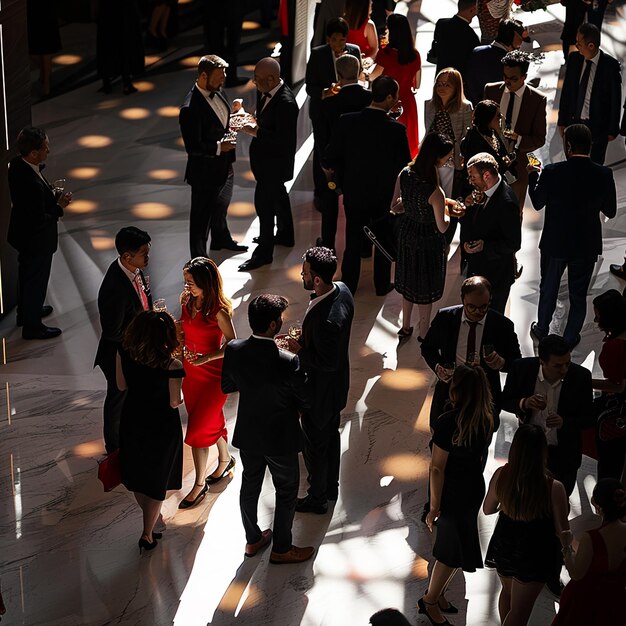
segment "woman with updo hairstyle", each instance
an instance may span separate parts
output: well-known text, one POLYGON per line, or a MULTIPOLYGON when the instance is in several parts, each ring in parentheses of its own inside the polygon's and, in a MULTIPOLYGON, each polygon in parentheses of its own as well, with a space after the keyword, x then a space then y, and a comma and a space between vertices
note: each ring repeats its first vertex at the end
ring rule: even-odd
POLYGON ((127 390, 120 418, 120 456, 122 481, 128 490, 133 492, 143 514, 143 530, 138 544, 140 549, 153 550, 162 535, 153 531, 167 490, 179 490, 182 485, 182 431, 178 407, 182 403, 181 380, 184 376, 181 362, 171 356, 178 344, 175 323, 167 312, 144 311, 138 314, 127 327, 116 363, 116 381, 120 391, 127 390))
POLYGON ((223 410, 226 397, 221 390, 221 373, 225 345, 236 337, 232 319, 232 304, 224 294, 221 275, 215 263, 206 257, 195 257, 182 268, 185 287, 181 295, 181 325, 184 338, 184 366, 186 374, 183 390, 188 419, 185 441, 192 449, 195 472, 194 487, 180 503, 179 508, 186 509, 196 505, 204 498, 210 485, 217 483, 233 471, 235 461, 228 449, 226 428, 223 410), (212 474, 206 476, 209 448, 217 444, 218 464, 212 474))
POLYGON ((580 539, 577 550, 572 549, 572 533, 565 533, 563 542, 565 546, 563 550, 565 565, 571 577, 561 596, 559 611, 551 626, 604 626, 624 624, 626 604, 626 492, 622 483, 613 477, 599 480, 594 489, 591 501, 602 521, 600 528, 584 533, 580 539))

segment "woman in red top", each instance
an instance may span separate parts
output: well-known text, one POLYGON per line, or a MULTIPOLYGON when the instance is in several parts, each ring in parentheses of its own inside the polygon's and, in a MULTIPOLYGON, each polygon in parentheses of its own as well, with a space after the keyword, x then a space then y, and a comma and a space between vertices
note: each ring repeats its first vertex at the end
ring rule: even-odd
POLYGON ((234 468, 235 460, 229 453, 223 407, 226 397, 221 390, 221 374, 225 344, 236 337, 232 321, 232 305, 223 293, 222 280, 217 267, 213 261, 203 257, 197 257, 188 262, 183 269, 185 288, 181 296, 181 322, 184 335, 184 366, 186 376, 183 383, 183 394, 188 416, 188 423, 185 441, 192 449, 195 471, 194 488, 179 504, 180 509, 189 508, 200 502, 208 492, 208 486, 224 478, 234 468), (209 449, 215 443, 218 450, 218 466, 212 474, 205 478, 209 449))
POLYGON ((347 42, 359 46, 362 56, 375 59, 378 49, 378 36, 375 24, 370 18, 372 7, 371 0, 346 0, 344 12, 344 17, 348 23, 350 29, 347 38, 347 42))
POLYGON ((406 127, 412 159, 416 156, 419 149, 418 118, 415 94, 421 83, 421 58, 415 47, 413 35, 407 18, 403 15, 394 13, 387 18, 388 38, 389 44, 379 51, 375 59, 377 65, 382 71, 378 72, 392 77, 399 83, 399 97, 403 108, 403 112, 398 121, 402 122, 406 127))

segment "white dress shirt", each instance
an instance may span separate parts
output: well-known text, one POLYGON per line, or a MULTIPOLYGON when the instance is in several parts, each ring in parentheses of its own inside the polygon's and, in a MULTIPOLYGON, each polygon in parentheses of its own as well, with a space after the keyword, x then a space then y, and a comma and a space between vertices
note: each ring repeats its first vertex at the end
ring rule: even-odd
MULTIPOLYGON (((457 343, 456 352, 456 365, 466 364, 468 337, 470 327, 468 318, 466 317, 465 310, 463 310, 457 343)), ((486 315, 485 315, 482 320, 476 323, 475 350, 477 357, 479 357, 482 344, 482 340, 486 315)))
MULTIPOLYGON (((515 129, 519 115, 523 96, 526 89, 526 85, 525 83, 515 92, 511 92, 505 87, 500 104, 500 109, 502 114, 505 115, 508 107, 511 96, 515 98, 513 108, 511 122, 511 128, 515 129)), ((517 139, 515 145, 516 149, 521 144, 521 134, 517 139)))
MULTIPOLYGON (((591 93, 593 88, 593 84, 600 56, 599 50, 591 60, 591 66, 588 84, 580 117, 583 120, 588 120, 590 116, 590 105, 591 93)), ((582 79, 587 63, 585 58, 579 80, 579 84, 582 79)))
POLYGON ((545 430, 548 445, 558 445, 557 432, 555 428, 548 428, 546 425, 546 419, 550 416, 558 412, 558 407, 562 385, 562 378, 553 384, 544 379, 542 367, 540 365, 534 390, 534 394, 542 394, 546 399, 546 408, 540 411, 536 410, 531 411, 531 415, 528 423, 537 425, 545 430))
POLYGON ((333 283, 333 288, 327 292, 323 294, 311 299, 309 303, 306 311, 303 318, 303 320, 311 310, 315 306, 335 292, 337 290, 337 286, 333 283))

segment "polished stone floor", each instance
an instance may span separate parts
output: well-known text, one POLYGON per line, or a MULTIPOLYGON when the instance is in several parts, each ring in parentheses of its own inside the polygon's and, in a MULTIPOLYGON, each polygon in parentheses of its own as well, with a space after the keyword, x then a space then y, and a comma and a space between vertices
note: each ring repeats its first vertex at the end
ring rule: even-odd
MULTIPOLYGON (((184 488, 168 495, 163 511, 168 530, 156 551, 139 556, 140 513, 131 495, 122 488, 104 494, 96 477, 97 461, 102 457, 101 412, 105 386, 101 372, 92 368, 99 330, 95 296, 105 270, 114 257, 113 236, 122 225, 135 224, 149 231, 153 240, 149 272, 153 294, 166 299, 173 313, 182 284, 181 268, 187 260, 189 189, 182 179, 185 161, 177 124, 178 107, 194 79, 192 45, 155 62, 134 96, 101 96, 92 83, 33 107, 33 123, 46 127, 52 143, 47 172, 53 178, 66 177, 75 198, 60 226, 60 246, 55 256, 48 301, 56 310, 49 322, 64 329, 59 341, 23 342, 10 313, 1 324, 4 363, 0 373, 0 451, 0 582, 7 608, 6 623, 35 625, 134 624, 151 625, 358 626, 377 610, 389 606, 401 609, 413 624, 426 623, 414 606, 426 587, 432 539, 418 518, 425 498, 428 460, 428 410, 434 377, 421 358, 416 340, 396 342, 401 300, 395 292, 382 299, 373 295, 370 261, 365 261, 351 343, 351 393, 341 424, 343 454, 340 499, 326 516, 295 515, 294 543, 318 547, 314 560, 300 566, 271 566, 267 554, 243 561, 244 536, 238 509, 239 464, 231 481, 216 486, 198 508, 178 513, 177 505, 192 483, 190 452, 186 449, 184 488)), ((246 302, 256 294, 268 290, 289 297, 288 317, 301 319, 308 297, 300 282, 301 255, 319 234, 319 214, 313 210, 309 156, 311 144, 303 90, 298 96, 301 107, 298 175, 289 189, 296 223, 296 247, 276 249, 273 264, 249 274, 236 272, 245 255, 215 253, 235 308, 235 325, 239 336, 247 336, 246 302)), ((530 69, 549 98, 549 141, 539 153, 545 162, 563 159, 562 146, 554 125, 562 73, 559 35, 564 9, 558 4, 524 17, 545 56, 530 69)), ((540 215, 527 207, 520 260, 526 269, 512 291, 508 312, 515 322, 524 355, 533 354, 528 328, 536 312, 540 215)), ((497 624, 498 577, 491 570, 455 577, 448 595, 461 611, 451 622, 470 625, 497 624)), ((604 254, 599 260, 588 300, 609 287, 623 288, 608 272, 609 263, 620 262, 626 245, 626 173, 623 162, 615 166, 619 197, 618 217, 604 224, 604 254)), ((235 237, 249 244, 259 231, 252 202, 254 187, 244 137, 237 149, 235 194, 229 221, 235 237)), ((399 6, 417 27, 418 48, 425 58, 436 19, 454 13, 452 0, 425 0, 399 6)), ((589 501, 595 464, 586 458, 572 499, 571 517, 575 530, 593 523, 589 501)), ((573 359, 596 370, 601 337, 589 317, 573 359)), ((621 60, 624 56, 624 17, 622 4, 606 21, 605 49, 621 60)), ((507 414, 490 452, 486 479, 506 457, 516 422, 507 414)), ((460 280, 454 243, 442 306, 457 303, 460 280)), ((540 597, 530 623, 548 625, 555 611, 555 599, 545 591, 540 597)), ((271 522, 274 492, 268 477, 259 507, 262 528, 271 522)), ((425 63, 418 107, 429 96, 435 68, 425 63)), ((607 163, 619 163, 626 156, 622 137, 611 144, 607 163)), ((496 519, 480 516, 481 543, 485 549, 496 519)), ((229 92, 251 106, 254 95, 252 83, 229 92)), ((236 413, 236 398, 230 397, 225 411, 231 433, 236 413)), ((566 308, 560 306, 554 323, 557 331, 566 308)), ((252 66, 239 71, 249 77, 252 66)))

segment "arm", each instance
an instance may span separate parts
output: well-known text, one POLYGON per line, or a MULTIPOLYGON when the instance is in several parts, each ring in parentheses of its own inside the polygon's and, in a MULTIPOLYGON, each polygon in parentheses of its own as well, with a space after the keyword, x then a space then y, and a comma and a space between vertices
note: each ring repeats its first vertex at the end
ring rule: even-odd
POLYGON ((217 155, 218 143, 217 141, 202 142, 202 135, 203 137, 201 119, 196 107, 188 106, 184 106, 180 109, 179 118, 179 122, 182 136, 186 151, 189 156, 202 157, 213 157, 217 155))
POLYGON ((235 366, 233 362, 233 354, 232 345, 226 345, 224 352, 224 358, 221 377, 221 388, 223 393, 228 394, 238 391, 238 387, 231 373, 235 366))
POLYGON ((538 211, 542 210, 546 206, 548 199, 548 190, 550 179, 550 170, 543 169, 542 171, 532 170, 528 173, 528 179, 529 183, 528 188, 530 198, 534 208, 538 211))
POLYGON ((220 359, 224 357, 225 347, 230 341, 236 338, 236 334, 231 317, 225 309, 220 309, 217 314, 216 317, 219 327, 224 336, 224 339, 219 350, 205 355, 191 362, 194 366, 202 365, 211 361, 220 359))
POLYGON ((431 531, 434 520, 438 517, 440 510, 441 497, 444 483, 445 468, 448 460, 449 452, 440 448, 435 444, 433 444, 432 453, 432 457, 430 467, 430 509, 426 518, 426 524, 431 531))
POLYGON ((428 201, 432 207, 437 227, 440 233, 445 233, 449 226, 449 218, 445 211, 445 197, 441 187, 437 186, 429 198, 428 201))
POLYGON ((621 93, 621 87, 622 83, 621 74, 619 63, 611 63, 611 72, 609 78, 609 101, 607 109, 609 117, 609 130, 608 137, 609 141, 613 140, 620 132, 621 93))
POLYGON ((115 294, 112 289, 108 288, 105 290, 101 290, 98 296, 98 307, 103 338, 111 342, 121 343, 123 336, 123 326, 125 317, 126 305, 126 301, 115 294))
POLYGON ((424 339, 421 345, 421 353, 428 366, 435 372, 437 365, 442 363, 443 358, 441 352, 442 337, 446 336, 446 330, 444 320, 444 315, 438 312, 433 319, 424 339))
POLYGON ((390 210, 393 213, 400 213, 404 212, 404 208, 402 203, 401 190, 401 172, 397 177, 395 185, 391 203, 390 210))
POLYGON ((500 235, 493 239, 485 240, 483 249, 485 254, 485 259, 496 261, 503 256, 513 254, 519 250, 521 246, 521 224, 519 214, 519 206, 514 202, 507 199, 502 205, 498 212, 498 216, 500 227, 500 235))
POLYGON ((368 20, 365 31, 365 35, 370 48, 370 52, 369 56, 373 59, 376 57, 378 50, 378 36, 375 24, 372 20, 368 20))
MULTIPOLYGON (((169 378, 169 387, 170 407, 175 408, 183 403, 182 388, 182 378, 169 378)), ((173 358, 168 368, 170 371, 183 370, 183 365, 179 359, 173 358)))
POLYGON ((502 394, 502 408, 507 411, 516 415, 521 422, 525 422, 531 414, 520 406, 524 394, 521 388, 520 383, 521 376, 520 369, 521 364, 515 361, 510 366, 502 394))
POLYGON ((485 515, 490 515, 499 511, 499 503, 496 494, 497 483, 503 467, 499 467, 494 473, 489 484, 488 490, 483 503, 483 511, 485 515))
POLYGON ((588 533, 584 533, 581 537, 578 547, 578 550, 575 554, 568 542, 571 541, 571 532, 569 537, 565 539, 566 543, 563 548, 564 562, 567 570, 573 580, 581 580, 587 573, 591 564, 593 556, 593 551, 591 539, 588 533))
POLYGON ((49 225, 56 223, 63 214, 62 208, 58 205, 53 204, 53 200, 46 202, 46 191, 43 183, 36 179, 34 172, 32 176, 26 177, 18 168, 26 164, 17 163, 9 168, 8 177, 11 199, 14 209, 18 209, 23 215, 23 222, 28 224, 29 233, 34 233, 45 230, 49 225))
POLYGON ((434 119, 435 113, 435 109, 433 105, 431 100, 429 100, 424 102, 424 116, 425 132, 428 133, 434 119))
POLYGON ((569 531, 568 514, 569 510, 568 498, 563 484, 559 481, 553 479, 551 497, 554 525, 557 537, 561 537, 561 533, 569 531))
POLYGON ((621 340, 608 340, 603 346, 599 358, 599 362, 605 378, 601 379, 592 379, 592 385, 594 389, 609 393, 622 393, 626 385, 626 380, 624 377, 624 368, 623 357, 621 346, 621 340))
POLYGON ((601 210, 604 215, 608 218, 612 218, 616 216, 617 206, 617 199, 615 182, 612 170, 608 168, 605 168, 605 174, 606 180, 603 186, 605 193, 605 201, 601 210))
POLYGON ((319 74, 318 68, 321 61, 319 50, 311 50, 311 55, 307 64, 305 77, 307 94, 312 98, 316 98, 319 100, 322 96, 323 89, 329 86, 322 80, 319 74))
POLYGON ((413 85, 415 89, 419 89, 421 85, 422 75, 421 67, 416 73, 414 79, 414 85, 413 85))
POLYGON ((541 94, 536 94, 541 96, 537 106, 530 133, 521 137, 518 150, 523 153, 527 153, 536 150, 545 144, 547 128, 546 109, 546 97, 541 94))
POLYGON ((301 413, 310 407, 310 399, 307 391, 306 382, 307 379, 302 367, 300 367, 300 362, 298 356, 294 356, 292 362, 294 369, 291 379, 291 388, 297 408, 301 413))
POLYGON ((316 329, 313 343, 307 347, 302 346, 297 352, 301 364, 305 371, 312 369, 329 372, 338 370, 339 358, 341 329, 334 323, 326 320, 316 329))
POLYGON ((127 388, 127 384, 123 373, 120 355, 118 351, 116 354, 116 385, 120 391, 125 391, 127 388))
POLYGON ((256 138, 264 143, 278 145, 289 142, 293 131, 295 133, 299 111, 296 101, 281 99, 276 109, 276 117, 280 122, 275 129, 269 129, 264 127, 258 126, 256 130, 256 138))

